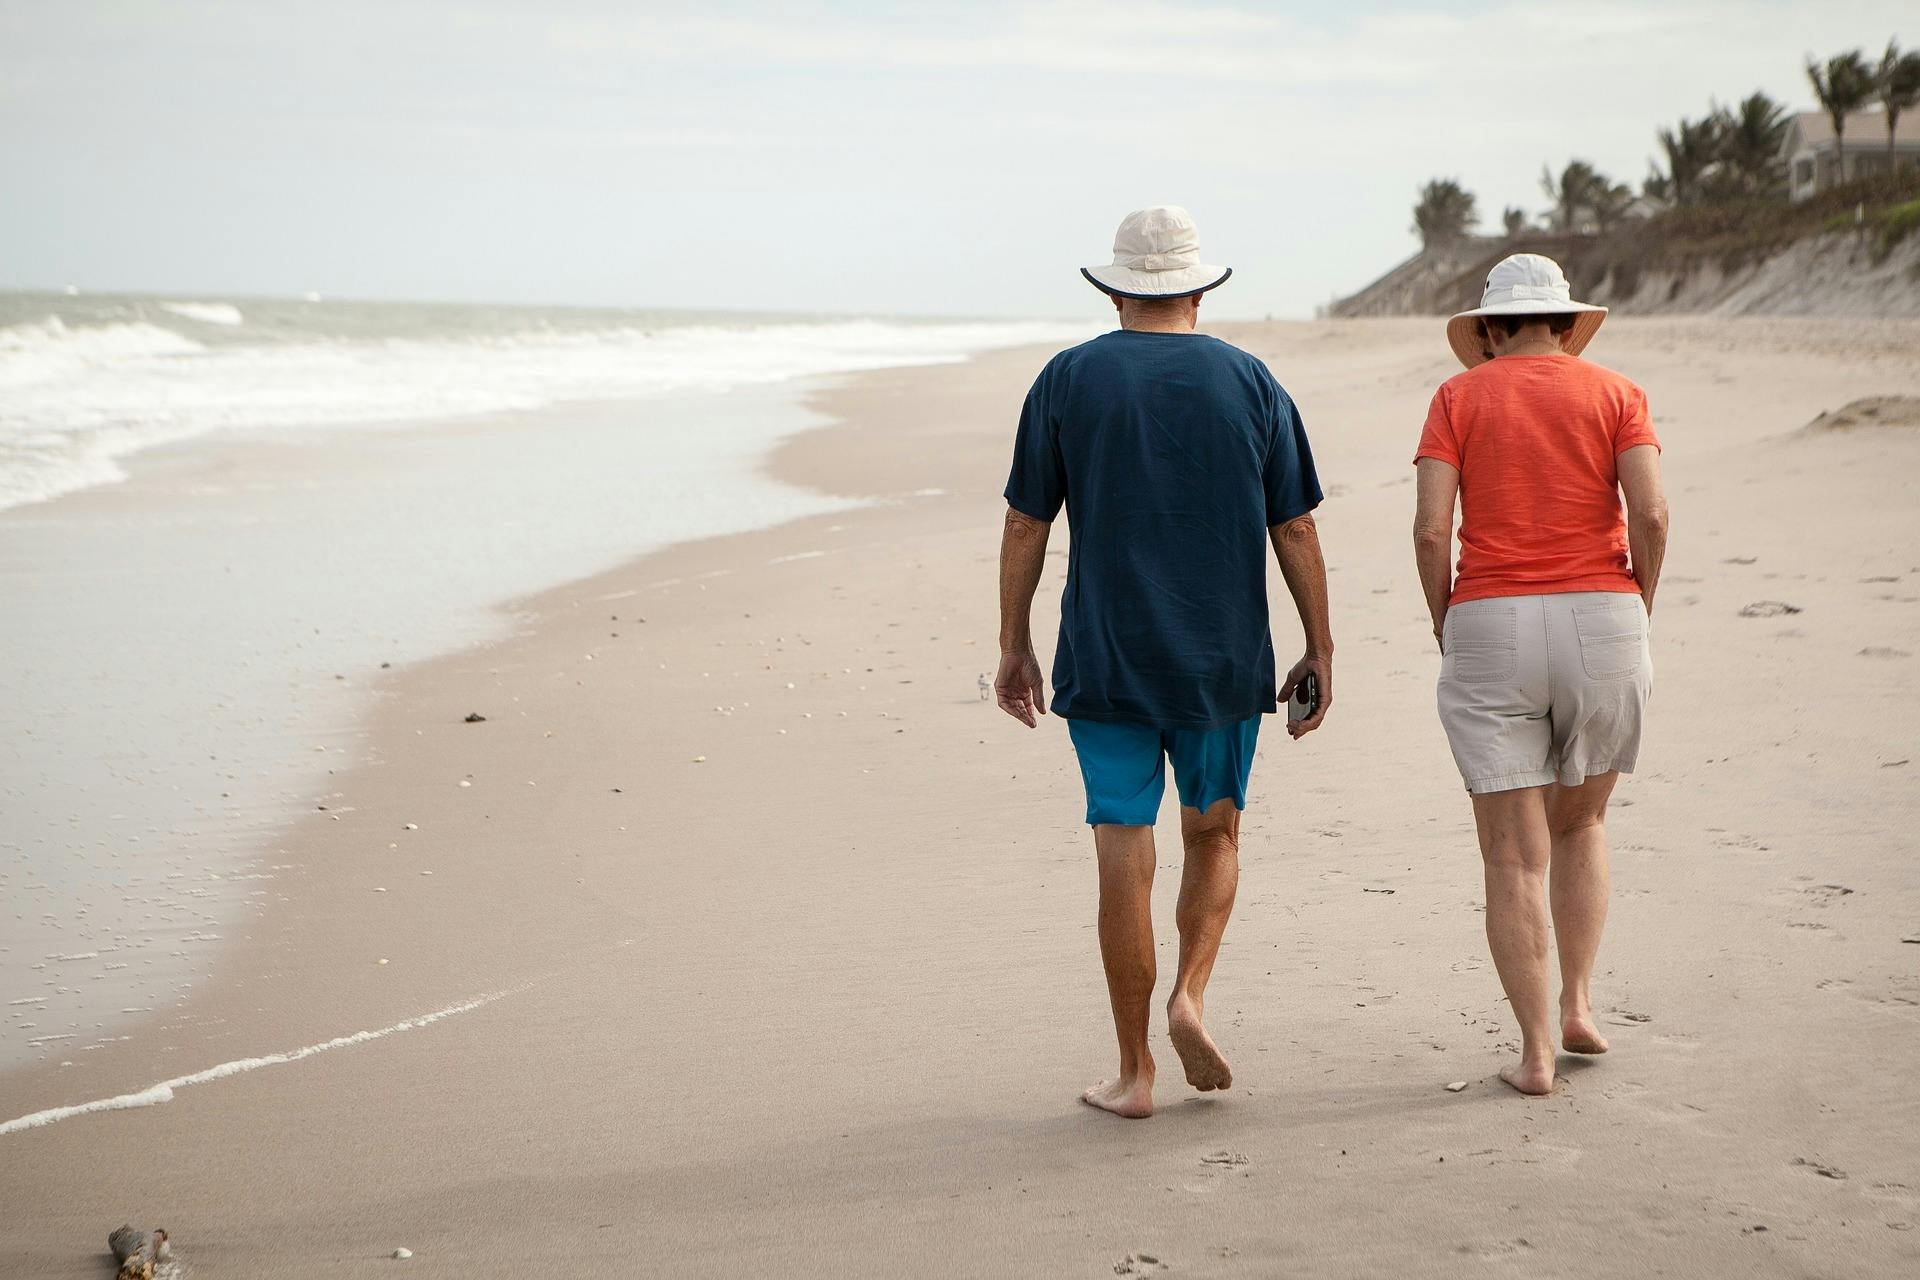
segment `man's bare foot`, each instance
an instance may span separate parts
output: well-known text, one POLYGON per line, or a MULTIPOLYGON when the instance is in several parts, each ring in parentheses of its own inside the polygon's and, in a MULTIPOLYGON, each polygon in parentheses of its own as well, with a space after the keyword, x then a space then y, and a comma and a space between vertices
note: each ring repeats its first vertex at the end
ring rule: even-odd
POLYGON ((1553 1060, 1549 1056, 1543 1059, 1523 1057, 1520 1063, 1503 1069, 1499 1072, 1500 1078, 1521 1093, 1531 1096, 1544 1096, 1551 1092, 1555 1080, 1553 1060))
POLYGON ((1152 1090, 1153 1086, 1153 1071, 1151 1065, 1131 1080, 1102 1081, 1082 1093, 1081 1102, 1126 1118, 1147 1118, 1153 1114, 1152 1090))
POLYGON ((1187 1081, 1198 1091, 1226 1090, 1232 1083, 1232 1070, 1203 1026, 1198 1009, 1190 999, 1177 994, 1168 1006, 1169 1035, 1184 1068, 1187 1081))
POLYGON ((1561 1032, 1562 1047, 1569 1053, 1588 1055, 1595 1055, 1607 1053, 1610 1045, 1598 1031, 1589 1013, 1563 1013, 1561 1032))

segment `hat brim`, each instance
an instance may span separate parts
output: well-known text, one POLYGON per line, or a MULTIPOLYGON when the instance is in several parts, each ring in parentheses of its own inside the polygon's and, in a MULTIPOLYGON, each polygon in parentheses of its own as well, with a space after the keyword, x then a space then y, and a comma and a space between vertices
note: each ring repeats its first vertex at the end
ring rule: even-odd
POLYGON ((1572 314, 1575 318, 1572 328, 1562 339, 1562 349, 1568 354, 1578 356, 1592 340, 1607 315, 1607 307, 1589 304, 1538 299, 1527 299, 1478 308, 1459 313, 1450 318, 1447 325, 1447 339, 1454 354, 1466 368, 1474 368, 1488 360, 1477 323, 1483 317, 1520 315, 1541 316, 1572 314))
POLYGON ((1232 268, 1200 265, 1169 271, 1142 271, 1109 265, 1081 268, 1083 277, 1107 294, 1140 300, 1170 299, 1204 293, 1224 283, 1232 274, 1232 268))

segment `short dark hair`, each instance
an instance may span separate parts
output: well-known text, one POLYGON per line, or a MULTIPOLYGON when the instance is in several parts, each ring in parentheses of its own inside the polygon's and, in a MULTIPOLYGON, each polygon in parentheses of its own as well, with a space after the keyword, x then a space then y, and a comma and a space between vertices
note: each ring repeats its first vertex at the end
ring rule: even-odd
POLYGON ((1575 318, 1575 313, 1551 313, 1547 314, 1511 314, 1480 317, 1483 321, 1504 331, 1505 335, 1510 338, 1519 332, 1521 328, 1530 323, 1546 322, 1554 335, 1564 335, 1571 331, 1575 318))

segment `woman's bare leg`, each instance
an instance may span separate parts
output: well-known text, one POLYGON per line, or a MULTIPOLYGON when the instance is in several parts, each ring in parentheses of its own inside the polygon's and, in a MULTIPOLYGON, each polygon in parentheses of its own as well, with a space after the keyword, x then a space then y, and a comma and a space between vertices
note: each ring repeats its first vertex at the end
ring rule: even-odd
POLYGON ((1487 935, 1494 963, 1523 1037, 1521 1062, 1502 1070, 1500 1077, 1522 1093, 1538 1095, 1550 1093, 1554 1079, 1554 1048, 1548 996, 1548 924, 1544 878, 1548 867, 1550 842, 1543 788, 1533 787, 1472 797, 1485 874, 1487 935))
POLYGON ((1618 778, 1617 771, 1591 777, 1579 787, 1553 786, 1547 789, 1546 808, 1551 844, 1549 885, 1552 918, 1562 977, 1560 1014, 1562 1044, 1570 1053, 1603 1054, 1609 1047, 1593 1020, 1590 982, 1608 910, 1610 883, 1604 817, 1608 800, 1618 778))

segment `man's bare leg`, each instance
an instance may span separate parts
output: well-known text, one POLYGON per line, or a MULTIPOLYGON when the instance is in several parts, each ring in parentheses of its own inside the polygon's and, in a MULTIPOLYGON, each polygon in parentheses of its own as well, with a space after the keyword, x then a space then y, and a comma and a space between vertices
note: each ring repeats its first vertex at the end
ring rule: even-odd
POLYGON ((1190 1085, 1203 1092, 1230 1087, 1232 1071, 1203 1026, 1204 994, 1234 902, 1237 887, 1239 811, 1230 799, 1222 799, 1203 812, 1183 805, 1181 813, 1185 857, 1176 917, 1180 938, 1179 969, 1168 1006, 1169 1033, 1190 1085))
POLYGON ((1548 998, 1548 934, 1544 879, 1549 864, 1550 842, 1543 788, 1532 787, 1472 797, 1485 873, 1487 934, 1494 963, 1523 1036, 1521 1063, 1501 1070, 1501 1078, 1524 1094, 1549 1094, 1554 1080, 1554 1050, 1548 998))
POLYGON ((1552 918, 1562 977, 1560 1003, 1561 1043, 1570 1053, 1604 1054, 1609 1046, 1598 1030, 1592 1015, 1590 981, 1608 909, 1610 882, 1604 824, 1605 809, 1618 777, 1617 771, 1591 777, 1578 787, 1551 786, 1546 793, 1546 812, 1551 841, 1549 887, 1552 918))
POLYGON ((1132 1119, 1151 1116, 1155 1066, 1148 1047, 1149 1013, 1156 972, 1151 912, 1151 889, 1155 866, 1153 827, 1103 824, 1094 826, 1099 873, 1098 932, 1120 1052, 1120 1070, 1116 1079, 1100 1082, 1081 1095, 1085 1103, 1132 1119))

